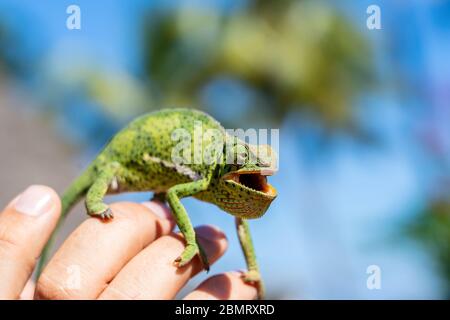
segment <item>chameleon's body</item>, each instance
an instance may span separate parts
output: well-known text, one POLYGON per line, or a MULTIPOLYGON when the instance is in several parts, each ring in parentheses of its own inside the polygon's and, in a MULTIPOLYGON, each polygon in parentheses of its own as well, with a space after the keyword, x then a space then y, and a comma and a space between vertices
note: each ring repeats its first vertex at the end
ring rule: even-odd
MULTIPOLYGON (((190 262, 195 255, 199 254, 207 270, 208 263, 202 249, 197 243, 194 229, 180 199, 184 197, 193 196, 201 200, 215 204, 227 212, 233 214, 236 218, 239 239, 245 256, 249 271, 244 276, 244 280, 257 283, 262 297, 263 288, 246 219, 261 217, 276 196, 275 190, 265 182, 266 178, 261 175, 261 170, 267 169, 270 175, 270 164, 259 161, 255 164, 225 164, 224 146, 227 139, 231 139, 219 123, 207 114, 189 109, 167 109, 139 117, 117 134, 112 139, 88 167, 83 174, 78 177, 66 191, 62 197, 62 221, 72 206, 85 195, 88 215, 105 219, 112 218, 113 214, 102 198, 108 193, 147 191, 152 191, 161 199, 165 199, 169 204, 178 226, 185 238, 186 247, 183 253, 175 260, 175 264, 181 267, 190 262), (185 144, 191 149, 187 152, 195 159, 194 153, 199 147, 203 150, 213 145, 211 161, 195 161, 191 164, 179 163, 173 160, 173 151, 181 142, 174 138, 174 131, 184 129, 192 138, 185 144), (209 129, 215 129, 223 138, 222 143, 211 139, 194 140, 199 127, 202 135, 209 129), (239 176, 245 177, 239 182, 239 176), (201 144, 193 145, 199 140, 201 144), (254 185, 255 189, 248 187, 254 185)), ((38 268, 38 274, 41 272, 48 254, 50 242, 45 249, 38 268)), ((246 145, 247 153, 254 149, 250 146, 246 145)), ((246 144, 241 141, 240 146, 246 144)))

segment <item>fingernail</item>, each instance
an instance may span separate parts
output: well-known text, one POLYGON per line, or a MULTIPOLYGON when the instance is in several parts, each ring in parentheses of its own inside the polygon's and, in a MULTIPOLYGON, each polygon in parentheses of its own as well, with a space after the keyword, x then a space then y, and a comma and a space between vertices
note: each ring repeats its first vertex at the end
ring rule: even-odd
POLYGON ((237 269, 230 272, 231 273, 241 275, 245 273, 245 270, 243 269, 237 269))
POLYGON ((51 200, 52 196, 48 189, 41 186, 34 185, 27 188, 19 197, 16 202, 14 206, 15 210, 24 214, 31 216, 38 216, 47 212, 51 210, 52 204, 51 200))
POLYGON ((242 277, 244 275, 245 271, 241 269, 242 270, 236 270, 230 271, 228 272, 231 276, 232 275, 239 277, 242 277))
POLYGON ((142 205, 143 205, 151 210, 154 214, 163 219, 172 220, 173 220, 173 218, 169 208, 160 202, 156 201, 151 201, 149 202, 143 202, 142 205))

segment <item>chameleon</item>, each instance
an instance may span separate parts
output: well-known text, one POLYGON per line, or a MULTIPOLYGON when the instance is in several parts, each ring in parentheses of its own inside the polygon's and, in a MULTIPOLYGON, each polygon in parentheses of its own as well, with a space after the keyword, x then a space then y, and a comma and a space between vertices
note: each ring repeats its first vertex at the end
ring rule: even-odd
MULTIPOLYGON (((276 173, 274 164, 276 155, 269 145, 252 145, 230 134, 211 116, 201 111, 187 108, 169 108, 145 114, 132 121, 114 136, 87 167, 69 186, 62 195, 62 212, 58 223, 59 227, 71 208, 84 197, 86 210, 90 216, 105 220, 113 218, 114 214, 104 200, 104 195, 125 192, 137 192, 152 191, 155 199, 167 202, 185 242, 184 252, 173 262, 178 268, 187 265, 195 256, 199 256, 204 268, 209 271, 209 264, 203 249, 197 240, 196 235, 188 214, 180 200, 190 196, 215 205, 234 216, 239 242, 244 255, 248 270, 242 275, 244 281, 255 284, 258 290, 258 297, 262 299, 264 295, 264 289, 247 220, 262 217, 277 195, 276 189, 267 182, 267 176, 276 173), (259 155, 258 148, 265 149, 264 157, 259 155), (175 152, 179 148, 183 156, 177 158, 175 152), (202 157, 195 159, 196 155, 210 155, 202 157), (201 139, 195 139, 199 132, 201 139), (212 132, 216 135, 207 134, 212 132)), ((48 257, 51 245, 54 239, 55 231, 43 251, 37 270, 37 277, 41 273, 48 257)))

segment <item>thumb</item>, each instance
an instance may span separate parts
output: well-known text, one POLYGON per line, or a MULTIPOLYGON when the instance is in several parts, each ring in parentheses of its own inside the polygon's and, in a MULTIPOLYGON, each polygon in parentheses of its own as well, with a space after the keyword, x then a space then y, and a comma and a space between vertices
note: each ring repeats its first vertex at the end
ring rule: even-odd
POLYGON ((56 225, 60 214, 61 205, 58 195, 50 187, 34 185, 29 187, 12 201, 8 205, 0 215, 0 284, 0 299, 14 299, 19 297, 26 283, 34 269, 37 260, 56 225))

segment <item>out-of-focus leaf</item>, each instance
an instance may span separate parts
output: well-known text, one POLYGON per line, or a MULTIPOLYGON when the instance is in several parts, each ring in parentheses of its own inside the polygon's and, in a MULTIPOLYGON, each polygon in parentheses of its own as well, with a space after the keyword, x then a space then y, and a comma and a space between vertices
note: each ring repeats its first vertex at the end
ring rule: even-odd
POLYGON ((146 25, 146 64, 150 87, 164 105, 178 103, 209 108, 200 99, 202 90, 207 84, 224 75, 245 82, 256 94, 255 104, 264 101, 263 105, 243 110, 235 119, 248 119, 248 112, 253 113, 258 110, 274 123, 280 123, 291 111, 304 110, 314 113, 330 127, 354 128, 352 121, 352 102, 361 90, 368 88, 372 82, 370 50, 362 37, 348 21, 334 10, 315 1, 283 1, 283 5, 276 1, 258 1, 239 11, 227 14, 218 11, 183 7, 174 11, 155 14, 146 25))
POLYGON ((429 206, 410 226, 409 231, 412 236, 425 244, 427 248, 431 251, 432 255, 436 257, 442 272, 446 280, 446 285, 447 297, 450 297, 450 201, 436 201, 429 206))

